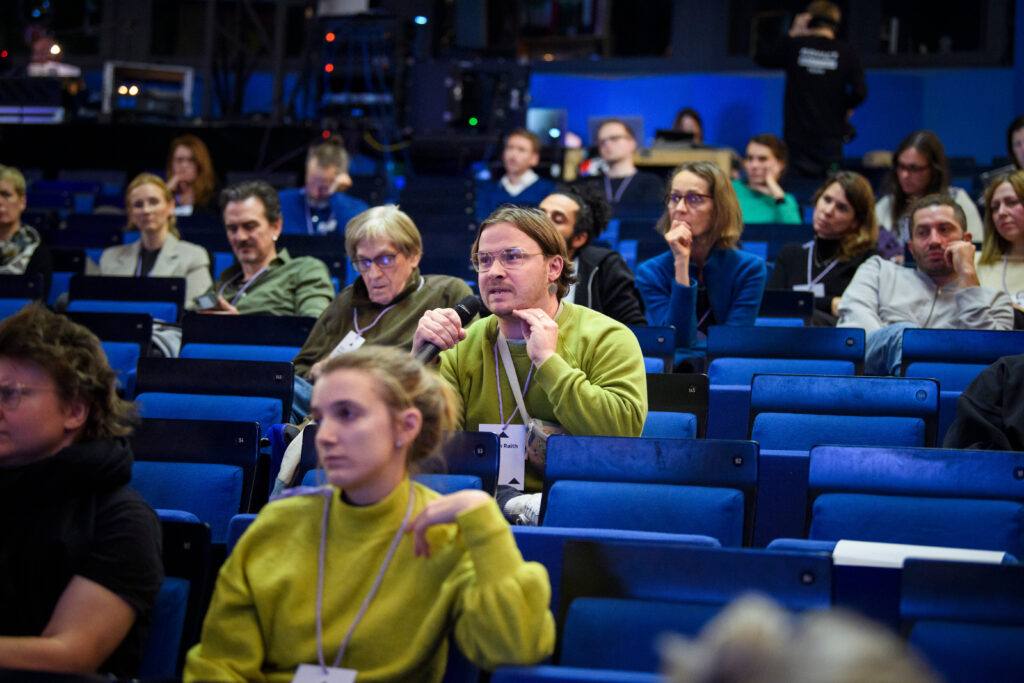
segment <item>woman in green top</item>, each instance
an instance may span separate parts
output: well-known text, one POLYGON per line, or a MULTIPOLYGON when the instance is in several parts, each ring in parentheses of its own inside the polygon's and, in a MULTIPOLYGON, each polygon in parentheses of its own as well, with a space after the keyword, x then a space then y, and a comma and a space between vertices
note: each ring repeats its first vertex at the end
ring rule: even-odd
POLYGON ((780 178, 784 175, 788 154, 785 144, 776 136, 769 134, 761 134, 753 137, 748 143, 743 164, 747 181, 734 180, 733 184, 741 208, 744 224, 759 223, 780 223, 797 224, 801 223, 800 209, 794 196, 784 192, 779 183, 780 178))

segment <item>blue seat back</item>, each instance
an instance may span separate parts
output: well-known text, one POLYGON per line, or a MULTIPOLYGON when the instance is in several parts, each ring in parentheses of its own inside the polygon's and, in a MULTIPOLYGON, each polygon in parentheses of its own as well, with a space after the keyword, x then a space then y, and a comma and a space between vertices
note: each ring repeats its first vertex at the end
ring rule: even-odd
POLYGON ((32 299, 22 298, 0 298, 0 320, 8 317, 16 313, 28 304, 32 303, 32 299))
POLYGON ((241 513, 233 516, 229 522, 226 543, 226 550, 229 555, 240 538, 245 531, 252 523, 256 519, 257 515, 252 513, 241 513))
POLYGON ((866 448, 822 446, 811 450, 808 480, 808 500, 812 508, 809 538, 827 540, 846 539, 946 546, 1005 551, 1019 557, 1024 550, 1024 453, 911 448, 866 448))
POLYGON ((187 343, 182 346, 179 357, 188 358, 238 360, 291 362, 301 349, 301 347, 283 346, 270 346, 250 344, 223 344, 187 343))
POLYGON ((472 475, 480 478, 484 491, 492 493, 496 490, 499 461, 499 440, 496 434, 489 432, 465 431, 454 431, 448 434, 442 446, 442 454, 447 467, 447 472, 451 474, 472 475))
MULTIPOLYGON (((645 544, 630 542, 566 541, 564 552, 560 615, 567 615, 573 602, 581 598, 608 598, 657 602, 696 606, 689 614, 701 614, 700 606, 723 607, 740 595, 752 591, 768 594, 788 609, 797 610, 829 608, 832 601, 831 561, 827 556, 797 555, 754 550, 698 548, 672 544, 645 544)), ((569 656, 564 645, 560 656, 569 656)), ((710 618, 712 609, 704 613, 710 618)))
POLYGON ((143 647, 139 672, 139 678, 148 679, 175 679, 186 618, 190 587, 187 579, 168 576, 164 581, 157 595, 151 614, 148 633, 143 647))
POLYGON ((447 474, 414 474, 411 479, 443 495, 466 489, 477 490, 482 490, 482 483, 479 477, 471 475, 447 474))
POLYGON ((126 398, 130 400, 134 395, 134 389, 137 363, 140 356, 140 348, 138 344, 130 342, 101 341, 101 345, 111 368, 117 373, 118 381, 124 389, 126 398))
POLYGON ((232 516, 238 513, 243 503, 243 485, 244 475, 242 468, 228 465, 208 464, 181 462, 160 462, 136 461, 133 466, 131 486, 140 493, 151 507, 179 509, 194 513, 202 522, 209 524, 212 543, 226 543, 228 524, 232 516))
POLYGON ((67 309, 70 312, 130 313, 150 315, 155 320, 174 323, 178 316, 178 306, 169 302, 146 301, 124 301, 77 299, 69 302, 67 309))
POLYGON ((552 485, 547 495, 546 510, 542 522, 544 526, 608 528, 668 533, 705 535, 715 538, 724 546, 739 547, 743 542, 744 518, 744 500, 742 491, 734 489, 666 484, 650 484, 559 480, 552 485))
POLYGON ((660 674, 655 674, 603 669, 594 669, 544 665, 532 667, 502 667, 496 670, 491 678, 492 683, 663 683, 664 679, 660 674))
POLYGON ((742 491, 745 510, 743 539, 749 539, 752 532, 754 506, 757 498, 757 445, 750 442, 710 440, 652 439, 620 437, 595 437, 559 435, 549 437, 543 491, 548 492, 556 481, 562 480, 687 485, 742 491))
POLYGON ((140 415, 145 418, 257 422, 262 434, 273 425, 281 422, 282 417, 280 400, 266 397, 174 393, 159 392, 147 392, 136 395, 140 415))
MULTIPOLYGON (((696 420, 694 437, 705 438, 708 418, 709 382, 707 374, 685 373, 648 373, 646 377, 648 408, 648 418, 654 413, 687 413, 693 415, 696 420)), ((660 436, 655 433, 646 433, 642 436, 660 436)))
POLYGON ((718 358, 756 358, 842 360, 854 362, 859 372, 863 365, 865 348, 865 335, 862 329, 844 328, 809 327, 804 328, 711 326, 708 331, 708 361, 718 358))
POLYGON ((548 571, 552 592, 551 604, 556 611, 561 603, 560 598, 564 546, 567 541, 574 540, 609 541, 628 541, 648 543, 659 543, 710 548, 720 548, 720 542, 710 536, 596 528, 544 527, 512 526, 512 531, 520 551, 526 561, 535 561, 544 565, 548 571))
POLYGON ((644 357, 663 361, 661 372, 671 372, 674 366, 675 340, 675 330, 670 327, 637 326, 630 328, 638 340, 644 357))
POLYGON ((1012 564, 996 565, 918 560, 906 560, 902 574, 900 616, 912 646, 916 648, 946 680, 956 683, 983 680, 1018 680, 1024 665, 1024 565, 1012 564))
POLYGON ((649 410, 645 420, 641 436, 645 438, 678 439, 690 439, 698 437, 697 424, 697 416, 691 413, 683 413, 664 411, 655 411, 649 410))
POLYGON ((793 359, 771 358, 749 358, 732 357, 714 359, 707 370, 710 382, 709 403, 710 409, 708 435, 714 438, 746 439, 749 432, 750 395, 752 378, 755 374, 769 372, 777 374, 797 374, 854 375, 856 370, 855 362, 847 360, 793 359))
POLYGON ((667 631, 694 638, 703 626, 721 611, 721 605, 632 600, 613 598, 577 598, 569 607, 564 628, 560 662, 562 666, 635 671, 654 673, 660 670, 661 658, 656 648, 659 636, 667 631))

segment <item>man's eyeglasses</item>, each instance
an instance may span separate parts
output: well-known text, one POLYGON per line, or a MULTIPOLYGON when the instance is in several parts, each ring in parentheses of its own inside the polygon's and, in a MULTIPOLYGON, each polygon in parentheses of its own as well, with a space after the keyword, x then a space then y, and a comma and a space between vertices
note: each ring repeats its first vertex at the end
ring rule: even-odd
POLYGON ((398 254, 382 254, 372 258, 357 258, 354 262, 359 272, 362 273, 369 271, 372 265, 376 265, 380 270, 386 270, 394 267, 397 263, 398 254))
POLYGON ((33 393, 47 391, 56 391, 56 387, 30 387, 20 384, 12 385, 0 385, 0 405, 3 409, 12 411, 17 409, 20 404, 22 397, 33 393))
POLYGON ((671 192, 666 199, 668 206, 675 206, 681 201, 685 201, 686 205, 691 208, 697 208, 701 206, 707 201, 712 199, 711 195, 689 192, 684 194, 675 192, 671 192))
POLYGON ((897 163, 896 167, 897 171, 901 171, 913 174, 917 174, 925 171, 930 167, 922 165, 910 164, 897 163))
POLYGON ((605 144, 613 142, 617 142, 625 139, 629 136, 622 134, 619 135, 614 135, 604 138, 597 140, 598 147, 604 146, 605 144))
POLYGON ((521 267, 529 256, 542 255, 539 253, 528 253, 519 248, 509 248, 495 252, 479 252, 471 256, 471 263, 474 269, 478 272, 487 272, 492 266, 498 260, 505 269, 515 269, 521 267))

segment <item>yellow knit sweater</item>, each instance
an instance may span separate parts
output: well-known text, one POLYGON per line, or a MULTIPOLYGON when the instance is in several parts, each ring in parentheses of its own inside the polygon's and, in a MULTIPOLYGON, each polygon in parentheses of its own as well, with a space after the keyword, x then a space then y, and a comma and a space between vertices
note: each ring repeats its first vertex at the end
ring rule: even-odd
MULTIPOLYGON (((355 630, 340 666, 359 671, 359 683, 386 681, 440 682, 445 668, 448 635, 452 632, 463 653, 481 667, 533 663, 550 654, 554 645, 554 621, 549 609, 550 583, 544 566, 523 561, 510 531, 494 502, 460 514, 456 524, 439 525, 428 530, 431 558, 414 557, 412 535, 403 536, 375 598, 355 630)), ((314 494, 294 496, 267 505, 239 542, 221 570, 199 643, 188 652, 184 681, 290 681, 299 663, 317 663, 315 611, 319 541, 325 496, 314 494)), ((376 576, 408 506, 410 481, 406 480, 382 501, 362 508, 344 503, 335 488, 329 517, 323 604, 324 657, 329 666, 376 576)), ((437 493, 415 483, 413 519, 437 493)))

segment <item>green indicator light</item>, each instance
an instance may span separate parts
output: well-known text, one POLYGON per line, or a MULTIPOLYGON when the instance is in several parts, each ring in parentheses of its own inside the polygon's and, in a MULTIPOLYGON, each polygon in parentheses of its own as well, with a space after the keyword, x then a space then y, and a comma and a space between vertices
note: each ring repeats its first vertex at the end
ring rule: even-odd
POLYGON ((477 118, 475 117, 470 117, 468 120, 469 125, 472 126, 476 126, 479 122, 477 118))

